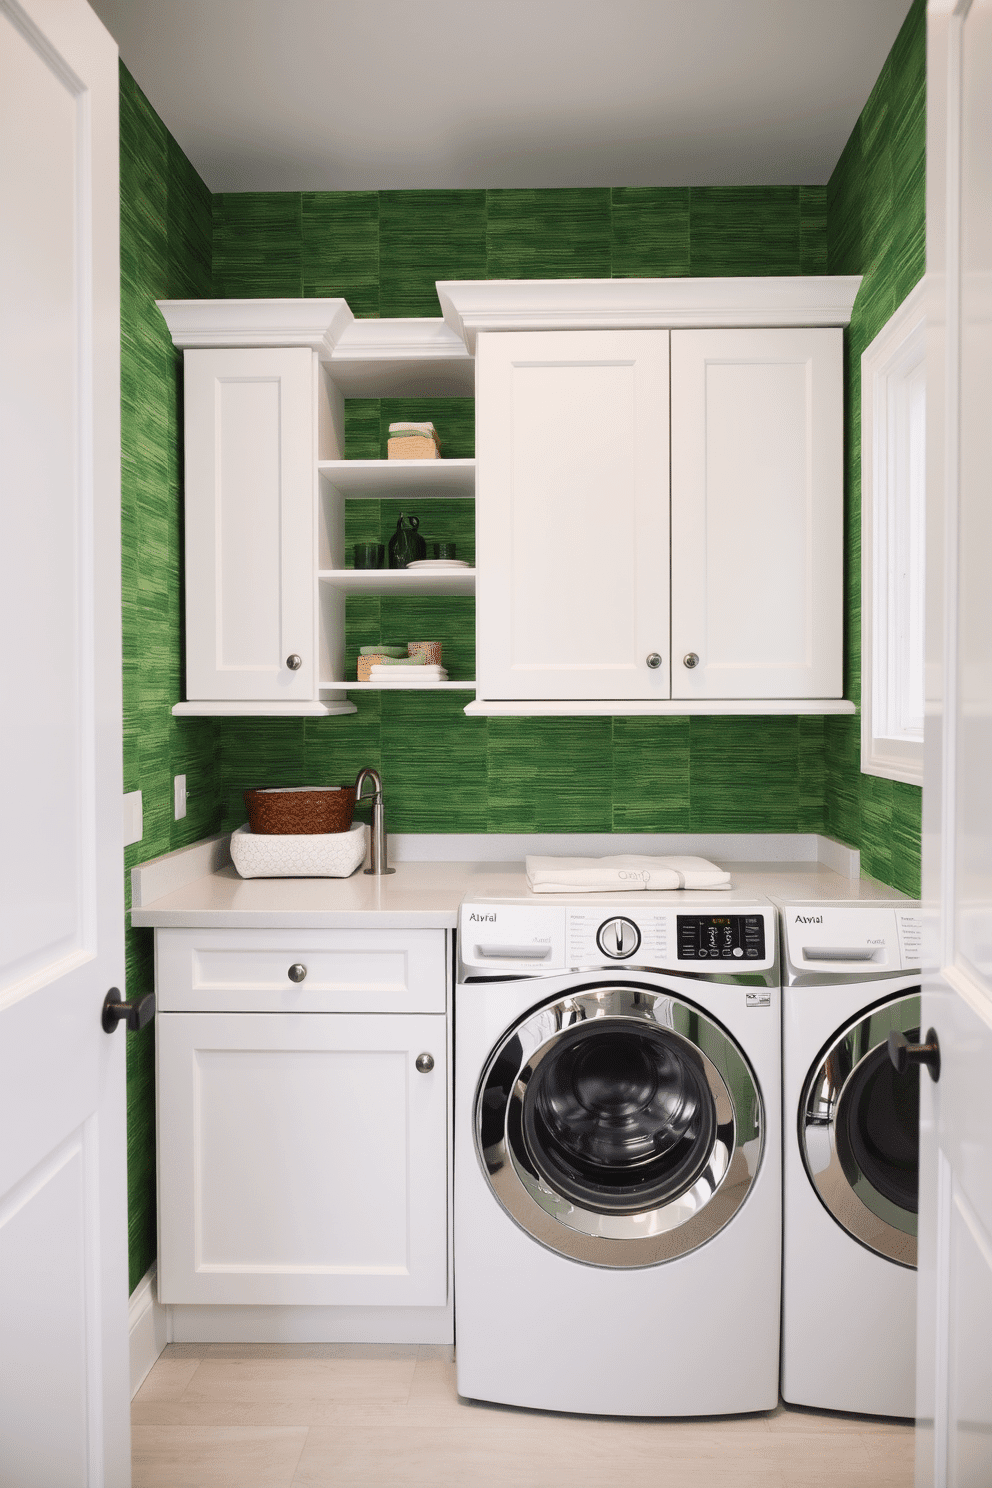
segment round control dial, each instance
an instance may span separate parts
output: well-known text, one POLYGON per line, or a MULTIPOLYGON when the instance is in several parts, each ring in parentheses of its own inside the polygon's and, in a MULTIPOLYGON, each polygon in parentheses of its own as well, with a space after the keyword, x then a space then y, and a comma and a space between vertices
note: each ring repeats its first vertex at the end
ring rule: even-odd
POLYGON ((622 959, 630 957, 638 948, 641 942, 640 932, 636 924, 630 919, 618 916, 605 921, 599 928, 597 935, 597 945, 604 954, 614 959, 622 959))

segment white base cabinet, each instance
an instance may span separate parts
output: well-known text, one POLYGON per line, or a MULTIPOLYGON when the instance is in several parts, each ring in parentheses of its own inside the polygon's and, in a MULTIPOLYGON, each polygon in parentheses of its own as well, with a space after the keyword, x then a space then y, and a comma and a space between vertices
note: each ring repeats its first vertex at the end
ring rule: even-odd
POLYGON ((365 1308, 445 1308, 448 1288, 448 1029, 446 1012, 417 1012, 418 1003, 444 1007, 446 975, 443 931, 383 932, 391 943, 377 952, 375 932, 261 932, 257 931, 157 932, 160 999, 157 1034, 159 1297, 166 1304, 320 1307, 365 1308), (204 1000, 238 1001, 235 976, 246 971, 244 999, 257 1010, 267 987, 269 1011, 172 1011, 195 1001, 199 982, 204 1000), (368 1012, 285 1011, 289 989, 305 989, 312 975, 309 1007, 366 1003, 368 1012), (375 981, 385 976, 387 1007, 408 986, 410 1012, 377 1011, 375 981), (418 936, 426 937, 434 960, 435 986, 426 986, 418 936), (404 936, 413 955, 404 957, 396 942, 404 936), (300 948, 282 944, 295 933, 300 948), (426 1054, 431 1068, 417 1068, 426 1054))

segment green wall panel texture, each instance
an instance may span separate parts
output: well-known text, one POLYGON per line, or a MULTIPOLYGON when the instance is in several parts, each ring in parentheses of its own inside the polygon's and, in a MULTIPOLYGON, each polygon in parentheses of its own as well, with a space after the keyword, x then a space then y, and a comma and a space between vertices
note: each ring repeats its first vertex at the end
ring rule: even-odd
MULTIPOLYGON (((824 745, 821 719, 467 719, 462 712, 467 694, 354 695, 358 713, 346 718, 219 724, 225 827, 245 820, 241 794, 249 784, 349 779, 366 762, 384 773, 390 828, 403 831, 818 830, 824 826, 824 745)), ((217 197, 214 203, 214 290, 222 296, 341 292, 359 312, 386 316, 439 314, 434 281, 446 278, 823 273, 826 259, 826 187, 733 188, 343 193, 217 197)), ((347 675, 352 677, 360 645, 440 638, 452 681, 474 675, 474 606, 466 600, 413 601, 350 598, 347 609, 347 675)), ((345 451, 349 458, 384 458, 390 421, 432 418, 448 457, 473 455, 474 411, 471 399, 348 400, 345 451)), ((388 541, 401 510, 418 513, 426 541, 456 540, 460 557, 475 557, 471 502, 356 501, 347 503, 345 543, 349 567, 355 541, 388 541)))
MULTIPOLYGON (((124 740, 124 789, 143 791, 143 839, 125 851, 125 868, 206 835, 220 827, 220 803, 217 725, 210 719, 173 719, 170 709, 182 696, 180 557, 182 545, 181 502, 181 362, 154 299, 208 296, 211 292, 212 206, 209 193, 123 66, 120 93, 121 241, 122 593, 124 740), (190 792, 187 818, 173 822, 172 776, 185 772, 190 792)), ((156 1254, 154 1112, 154 1022, 138 1035, 127 1035, 128 1158, 130 1283, 133 1289, 156 1254)), ((126 928, 126 973, 128 996, 153 988, 152 934, 126 928)), ((130 907, 130 871, 125 874, 126 905, 130 907)))
MULTIPOLYGON (((242 790, 254 784, 350 781, 368 763, 384 774, 390 828, 405 831, 827 831, 861 847, 865 870, 910 892, 919 889, 919 791, 859 774, 858 719, 769 717, 545 719, 466 718, 467 692, 354 694, 355 715, 326 719, 174 720, 169 709, 182 695, 181 363, 153 301, 161 297, 343 296, 358 317, 438 315, 437 279, 863 273, 865 278, 847 341, 847 696, 859 698, 859 363, 860 353, 923 272, 924 5, 916 1, 828 186, 210 194, 124 68, 121 72, 122 503, 125 789, 143 789, 144 838, 125 853, 127 866, 244 820, 242 790), (172 775, 187 773, 190 813, 182 823, 172 821, 172 775)), ((348 666, 353 668, 360 644, 442 638, 453 679, 473 675, 474 608, 470 600, 349 599, 347 613, 348 666)), ((131 1286, 154 1258, 154 1028, 127 1037, 131 1286)), ((471 399, 368 400, 346 404, 347 457, 382 458, 391 420, 432 418, 448 457, 473 454, 474 411, 471 399)), ((471 502, 354 501, 347 507, 346 562, 359 539, 387 541, 401 509, 419 512, 426 540, 454 539, 462 557, 474 558, 471 502)), ((152 986, 151 935, 127 930, 128 994, 152 986)))
MULTIPOLYGON (((865 107, 833 173, 827 188, 827 272, 864 275, 845 340, 845 495, 847 528, 845 693, 861 706, 861 541, 861 355, 919 279, 925 270, 925 0, 915 0, 865 107)), ((825 719, 826 831, 861 848, 863 871, 914 895, 920 893, 921 791, 916 787, 860 773, 860 717, 825 719)))

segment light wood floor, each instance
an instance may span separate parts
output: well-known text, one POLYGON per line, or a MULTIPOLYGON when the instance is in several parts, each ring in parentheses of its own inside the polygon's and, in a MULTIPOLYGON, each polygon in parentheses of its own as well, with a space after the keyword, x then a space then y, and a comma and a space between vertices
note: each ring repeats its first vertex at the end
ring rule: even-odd
POLYGON ((734 1418, 658 1421, 579 1417, 462 1402, 457 1396, 452 1350, 436 1347, 335 1345, 170 1345, 136 1396, 132 1409, 134 1488, 383 1488, 551 1488, 793 1488, 912 1488, 914 1432, 908 1424, 779 1406, 774 1413, 734 1418))

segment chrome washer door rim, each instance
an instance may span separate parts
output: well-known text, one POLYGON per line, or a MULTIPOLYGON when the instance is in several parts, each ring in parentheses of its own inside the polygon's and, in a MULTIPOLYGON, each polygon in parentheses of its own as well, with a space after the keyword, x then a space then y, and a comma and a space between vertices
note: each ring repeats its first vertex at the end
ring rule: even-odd
POLYGON ((859 1015, 856 1020, 845 1026, 817 1058, 805 1082, 799 1108, 799 1143, 804 1165, 816 1193, 835 1222, 868 1249, 897 1264, 914 1270, 917 1262, 917 1215, 895 1204, 876 1189, 859 1167, 841 1128, 846 1101, 859 1074, 885 1042, 891 1030, 907 1033, 920 1025, 920 996, 902 994, 859 1015))
POLYGON ((474 1110, 476 1152, 485 1177, 503 1208, 521 1228, 550 1250, 587 1264, 609 1268, 641 1268, 672 1260, 704 1244, 729 1222, 749 1194, 760 1165, 764 1142, 763 1108, 755 1076, 729 1034, 692 1004, 645 986, 603 984, 584 988, 533 1009, 503 1036, 491 1055, 479 1083, 474 1110), (687 1189, 665 1203, 633 1213, 605 1213, 579 1204, 557 1192, 537 1167, 523 1140, 523 1103, 535 1069, 567 1032, 590 1020, 602 1021, 604 1032, 646 1027, 662 1031, 684 1059, 691 1060, 715 1107, 715 1135, 704 1166, 687 1189))

